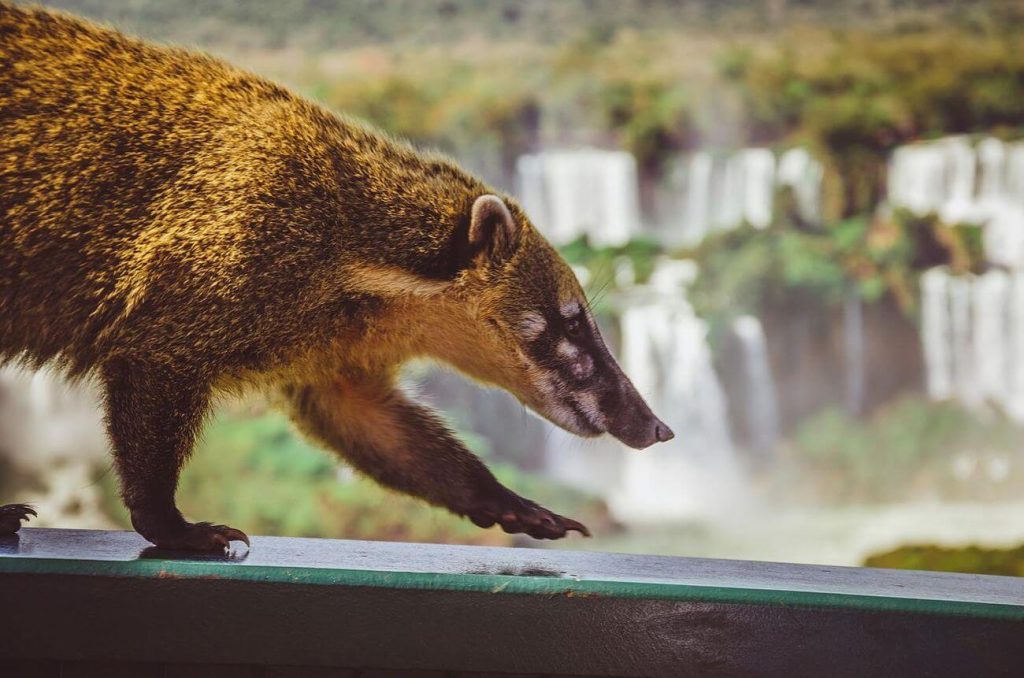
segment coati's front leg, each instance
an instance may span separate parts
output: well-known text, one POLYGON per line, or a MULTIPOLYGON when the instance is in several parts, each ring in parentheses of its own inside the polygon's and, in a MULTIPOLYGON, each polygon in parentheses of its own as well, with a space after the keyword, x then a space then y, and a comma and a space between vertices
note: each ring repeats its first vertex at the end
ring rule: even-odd
POLYGON ((24 504, 12 504, 8 505, 0 506, 0 537, 9 536, 15 534, 20 529, 22 521, 28 521, 30 516, 36 516, 37 514, 33 508, 24 504))
POLYGON ((224 550, 234 540, 249 543, 245 534, 227 526, 187 522, 175 506, 175 494, 180 471, 191 452, 208 405, 209 388, 203 379, 183 371, 135 360, 107 364, 103 370, 106 393, 106 420, 122 485, 122 496, 131 516, 132 525, 142 536, 159 547, 173 550, 204 551, 224 550))
POLYGON ((464 446, 431 411, 408 400, 387 378, 370 376, 337 378, 329 384, 296 386, 284 390, 293 418, 305 432, 345 458, 356 468, 386 486, 420 498, 469 518, 478 526, 489 527, 497 523, 508 533, 525 533, 536 538, 559 539, 571 530, 590 536, 587 528, 578 522, 556 514, 518 495, 501 485, 483 463, 464 446))

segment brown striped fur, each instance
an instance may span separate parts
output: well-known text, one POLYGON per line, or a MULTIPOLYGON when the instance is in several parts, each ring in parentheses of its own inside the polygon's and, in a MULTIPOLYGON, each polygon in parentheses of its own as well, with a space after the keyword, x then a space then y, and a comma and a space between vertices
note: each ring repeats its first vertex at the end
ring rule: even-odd
POLYGON ((68 15, 0 3, 0 361, 60 366, 70 378, 96 377, 105 387, 107 420, 125 498, 137 530, 160 546, 189 549, 221 548, 244 534, 226 527, 186 523, 173 504, 177 479, 216 392, 254 387, 279 391, 301 428, 383 483, 487 524, 551 539, 582 528, 505 490, 432 413, 395 390, 396 371, 411 357, 428 356, 447 362, 480 380, 508 388, 526 404, 572 429, 575 415, 553 416, 559 409, 514 328, 521 312, 583 298, 573 274, 508 196, 484 198, 496 192, 440 156, 423 154, 361 123, 333 114, 274 84, 204 55, 142 42, 68 15))

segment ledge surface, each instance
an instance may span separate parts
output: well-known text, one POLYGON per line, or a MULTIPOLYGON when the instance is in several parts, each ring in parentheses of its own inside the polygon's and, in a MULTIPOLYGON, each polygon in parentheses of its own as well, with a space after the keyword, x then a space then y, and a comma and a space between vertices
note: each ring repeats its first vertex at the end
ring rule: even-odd
POLYGON ((552 550, 271 537, 254 537, 251 551, 238 544, 230 556, 182 556, 157 550, 134 532, 25 528, 16 542, 0 543, 0 573, 88 575, 170 578, 205 578, 285 584, 339 585, 535 594, 558 592, 590 593, 612 597, 673 599, 769 604, 809 604, 865 609, 885 609, 1024 619, 1024 579, 964 574, 695 558, 667 557, 552 550))
POLYGON ((939 676, 967 667, 1006 668, 1024 661, 1024 580, 1007 577, 545 550, 261 537, 229 556, 184 557, 156 551, 135 533, 25 528, 18 537, 0 543, 0 657, 81 661, 161 661, 321 666, 579 675, 678 675, 683 668, 700 673, 805 675, 848 665, 850 675, 871 675, 875 670, 931 668, 939 676))

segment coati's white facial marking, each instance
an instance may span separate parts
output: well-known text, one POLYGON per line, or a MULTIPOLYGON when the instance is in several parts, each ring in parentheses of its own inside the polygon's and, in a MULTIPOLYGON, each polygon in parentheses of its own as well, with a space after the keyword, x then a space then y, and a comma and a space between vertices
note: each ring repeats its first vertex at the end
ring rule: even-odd
POLYGON ((597 328, 585 306, 579 299, 571 299, 557 306, 557 318, 552 320, 550 312, 546 315, 539 311, 523 311, 516 320, 514 327, 522 343, 522 358, 535 394, 530 406, 553 422, 569 431, 590 436, 607 430, 608 420, 600 408, 598 391, 589 382, 596 372, 597 362, 593 353, 601 344, 592 345, 597 328))
POLYGON ((538 338, 545 330, 547 326, 546 320, 540 313, 529 311, 522 315, 519 322, 519 331, 522 337, 528 341, 532 341, 538 338))
POLYGON ((563 359, 568 361, 575 360, 579 355, 580 349, 565 339, 561 339, 558 343, 556 347, 557 354, 563 359))
POLYGON ((574 376, 578 379, 584 379, 590 376, 593 370, 594 366, 593 360, 589 354, 583 354, 572 364, 571 369, 574 376))
POLYGON ((529 369, 531 376, 531 381, 541 394, 541 402, 535 404, 534 409, 554 423, 567 430, 574 431, 578 429, 577 416, 564 400, 564 386, 559 379, 555 371, 542 369, 532 365, 529 369))
POLYGON ((585 379, 592 372, 594 365, 592 357, 578 346, 565 339, 561 339, 556 346, 556 352, 558 356, 569 368, 571 372, 576 379, 585 379))

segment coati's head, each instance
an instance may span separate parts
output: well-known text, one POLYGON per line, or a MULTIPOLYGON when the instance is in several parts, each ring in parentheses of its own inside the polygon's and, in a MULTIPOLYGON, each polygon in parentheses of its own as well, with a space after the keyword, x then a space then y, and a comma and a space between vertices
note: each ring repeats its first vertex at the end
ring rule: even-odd
POLYGON ((449 328, 459 336, 451 342, 444 359, 474 377, 504 387, 526 405, 565 430, 584 436, 595 436, 608 432, 630 447, 641 448, 673 438, 672 430, 655 416, 618 365, 603 340, 573 270, 530 223, 518 205, 489 194, 474 200, 468 219, 468 264, 451 292, 468 311, 465 326, 449 328))

